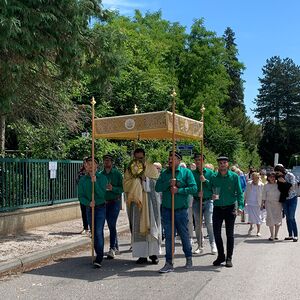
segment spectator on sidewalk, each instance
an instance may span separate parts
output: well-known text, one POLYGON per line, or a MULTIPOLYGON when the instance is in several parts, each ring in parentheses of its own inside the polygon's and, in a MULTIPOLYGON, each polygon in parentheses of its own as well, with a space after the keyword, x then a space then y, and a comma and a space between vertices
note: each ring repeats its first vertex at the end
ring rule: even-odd
MULTIPOLYGON (((87 218, 86 210, 86 206, 82 203, 80 201, 80 206, 82 219, 83 226, 83 230, 81 232, 82 235, 88 235, 89 233, 89 228, 87 218)), ((78 173, 77 174, 76 183, 78 186, 81 177, 85 175, 86 175, 86 158, 84 158, 83 161, 83 163, 78 173)), ((80 200, 79 198, 79 202, 80 200)))
POLYGON ((86 170, 87 174, 81 177, 79 183, 79 187, 78 192, 80 201, 86 206, 87 215, 87 219, 90 227, 92 230, 92 207, 94 207, 94 246, 96 254, 96 258, 93 263, 96 268, 100 268, 103 259, 104 251, 104 228, 106 213, 105 201, 106 187, 108 182, 105 176, 99 172, 97 172, 98 162, 95 158, 93 171, 93 162, 91 157, 86 158, 86 170), (94 180, 94 201, 92 201, 92 180, 94 180))
POLYGON ((109 259, 115 259, 115 254, 119 252, 118 240, 117 233, 117 221, 121 207, 121 198, 123 190, 123 179, 122 175, 118 169, 113 166, 113 157, 110 153, 103 156, 103 164, 104 168, 101 172, 106 178, 108 183, 106 187, 105 201, 106 203, 106 221, 109 229, 110 235, 110 247, 106 257, 109 259))

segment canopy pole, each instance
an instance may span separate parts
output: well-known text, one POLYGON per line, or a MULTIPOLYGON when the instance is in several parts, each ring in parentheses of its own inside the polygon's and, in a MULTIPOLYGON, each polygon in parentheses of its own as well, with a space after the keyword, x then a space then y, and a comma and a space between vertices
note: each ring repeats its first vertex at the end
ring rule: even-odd
MULTIPOLYGON (((136 138, 135 138, 133 142, 133 147, 135 151, 137 147, 137 142, 139 139, 139 133, 136 138)), ((138 113, 138 108, 136 104, 135 103, 133 111, 135 115, 136 114, 138 113)))
POLYGON ((92 199, 91 203, 92 213, 92 229, 91 227, 92 235, 91 243, 92 245, 91 249, 92 253, 92 262, 94 262, 94 249, 95 225, 95 201, 94 197, 95 193, 95 183, 96 179, 95 172, 95 157, 94 150, 95 130, 95 121, 94 123, 95 115, 95 106, 96 102, 94 97, 92 97, 92 102, 91 100, 92 108, 92 150, 91 148, 92 156, 92 199))
MULTIPOLYGON (((203 234, 202 230, 203 216, 203 184, 201 180, 200 181, 200 222, 200 246, 199 244, 200 249, 203 249, 203 234)), ((203 131, 201 142, 200 140, 201 153, 200 172, 200 176, 204 175, 203 174, 203 161, 204 143, 204 116, 205 108, 203 103, 202 106, 200 110, 201 112, 201 120, 203 128, 202 133, 203 131)))
MULTIPOLYGON (((176 93, 174 88, 171 95, 172 97, 172 146, 172 186, 176 186, 175 169, 175 101, 176 93)), ((174 257, 175 243, 174 238, 175 240, 175 231, 174 227, 175 215, 175 196, 173 188, 171 190, 172 201, 171 208, 172 215, 171 220, 172 230, 171 235, 172 233, 172 263, 174 263, 174 257)))

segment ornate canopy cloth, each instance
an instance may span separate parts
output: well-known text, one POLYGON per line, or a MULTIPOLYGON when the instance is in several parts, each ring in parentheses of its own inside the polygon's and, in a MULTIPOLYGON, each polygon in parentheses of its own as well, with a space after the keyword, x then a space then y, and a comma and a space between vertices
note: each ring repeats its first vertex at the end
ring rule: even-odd
MULTIPOLYGON (((172 139, 172 130, 173 113, 166 111, 159 111, 161 112, 156 112, 136 114, 120 116, 95 119, 95 138, 120 139, 128 139, 132 140, 137 139, 172 139)), ((186 139, 201 140, 203 137, 203 123, 177 114, 175 114, 175 139, 186 139)))

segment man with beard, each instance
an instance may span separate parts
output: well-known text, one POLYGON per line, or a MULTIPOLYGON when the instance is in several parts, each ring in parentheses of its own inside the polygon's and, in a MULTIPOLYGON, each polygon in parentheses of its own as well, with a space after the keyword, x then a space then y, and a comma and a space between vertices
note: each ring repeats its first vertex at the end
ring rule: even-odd
POLYGON ((133 257, 139 257, 136 263, 139 264, 148 264, 147 256, 151 259, 152 264, 159 264, 158 256, 160 252, 161 242, 161 228, 160 205, 160 198, 159 194, 155 192, 155 186, 158 175, 157 167, 145 160, 145 151, 141 148, 137 148, 134 152, 134 158, 133 160, 125 171, 123 184, 129 210, 129 215, 132 225, 132 253, 133 257))

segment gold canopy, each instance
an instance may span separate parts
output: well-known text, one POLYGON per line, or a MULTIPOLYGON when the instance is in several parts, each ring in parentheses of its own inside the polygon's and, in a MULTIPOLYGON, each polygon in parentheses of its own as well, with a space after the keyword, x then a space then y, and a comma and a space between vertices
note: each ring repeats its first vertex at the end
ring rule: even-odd
MULTIPOLYGON (((172 139, 172 113, 167 111, 145 113, 103 118, 95 119, 95 138, 120 139, 128 139, 132 140, 137 139, 145 139, 149 140, 158 139, 172 139)), ((199 140, 203 139, 203 123, 177 114, 175 114, 175 139, 188 139, 199 140)))

